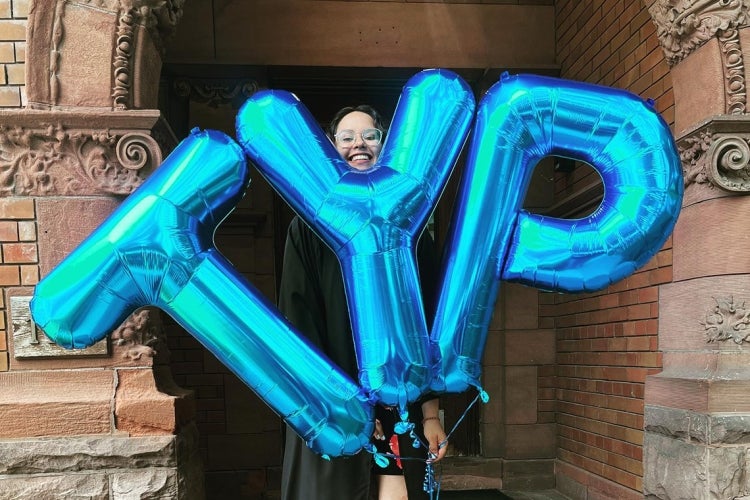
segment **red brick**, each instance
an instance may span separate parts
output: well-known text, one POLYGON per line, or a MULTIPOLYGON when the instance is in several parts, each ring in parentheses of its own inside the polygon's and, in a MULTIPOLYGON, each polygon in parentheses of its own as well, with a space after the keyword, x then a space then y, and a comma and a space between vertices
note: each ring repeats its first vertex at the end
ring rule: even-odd
POLYGON ((26 62, 26 42, 14 42, 15 54, 15 58, 16 62, 26 62))
POLYGON ((36 285, 39 281, 39 269, 38 265, 20 265, 21 282, 22 286, 31 286, 36 285))
POLYGON ((4 263, 33 263, 37 262, 37 251, 36 244, 32 243, 7 243, 2 245, 2 254, 4 263))
POLYGON ((13 286, 20 285, 20 275, 19 266, 15 265, 0 265, 0 286, 13 286))
POLYGON ((7 83, 10 85, 25 85, 25 63, 17 63, 15 64, 10 64, 6 65, 7 83))
POLYGON ((650 287, 646 288, 642 288, 637 291, 638 297, 638 302, 643 303, 650 302, 654 302, 658 301, 658 287, 650 287))
POLYGON ((26 21, 22 20, 0 20, 0 41, 21 41, 25 40, 26 34, 26 21))
POLYGON ((653 317, 652 315, 651 304, 637 304, 639 305, 628 306, 627 311, 627 319, 632 320, 646 319, 653 317))
POLYGON ((35 215, 33 199, 29 198, 0 198, 0 219, 33 219, 35 215))
POLYGON ((668 283, 672 282, 672 267, 666 267, 664 268, 660 268, 650 272, 649 279, 649 284, 654 285, 668 283))
POLYGON ((29 5, 31 0, 13 0, 13 17, 17 19, 20 18, 27 18, 29 13, 30 5, 29 5))
POLYGON ((626 346, 625 350, 632 352, 633 351, 648 351, 656 349, 657 341, 657 337, 647 336, 640 336, 636 337, 630 337, 626 339, 626 346))
MULTIPOLYGON (((6 86, 0 86, 0 108, 7 107, 11 108, 15 108, 20 107, 22 103, 21 96, 21 91, 20 87, 6 86)), ((2 71, 3 84, 5 84, 5 75, 2 71)))
POLYGON ((0 221, 0 241, 18 241, 19 238, 18 233, 18 226, 17 222, 13 221, 0 221))
POLYGON ((33 221, 18 221, 18 236, 20 241, 36 241, 36 223, 33 221))

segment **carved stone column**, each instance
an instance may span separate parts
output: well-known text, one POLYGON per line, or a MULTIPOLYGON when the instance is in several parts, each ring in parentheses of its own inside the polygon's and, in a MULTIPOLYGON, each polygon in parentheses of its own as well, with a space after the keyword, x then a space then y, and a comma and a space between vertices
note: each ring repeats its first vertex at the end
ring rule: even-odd
POLYGON ((184 0, 37 0, 32 2, 29 15, 27 41, 27 99, 30 107, 47 109, 82 108, 124 109, 157 109, 158 86, 165 40, 172 34, 181 16, 184 0))
POLYGON ((663 373, 647 378, 645 395, 644 488, 645 498, 738 498, 750 494, 750 309, 750 259, 748 255, 750 204, 750 132, 746 82, 748 77, 745 53, 750 52, 749 0, 656 0, 649 8, 671 69, 675 99, 675 131, 685 176, 685 195, 682 212, 673 234, 673 282, 660 288, 659 348, 663 351, 663 373))
POLYGON ((29 9, 26 62, 28 109, 0 110, 0 218, 7 227, 19 227, 16 259, 27 274, 21 286, 4 288, 2 300, 7 328, 8 370, 0 372, 0 491, 15 498, 62 496, 71 491, 90 498, 130 496, 185 499, 201 498, 203 491, 193 395, 172 383, 167 346, 158 309, 145 308, 135 312, 105 340, 89 348, 70 351, 55 346, 33 322, 28 309, 36 276, 45 276, 155 170, 178 142, 156 108, 163 40, 177 24, 185 0, 33 0, 29 9))

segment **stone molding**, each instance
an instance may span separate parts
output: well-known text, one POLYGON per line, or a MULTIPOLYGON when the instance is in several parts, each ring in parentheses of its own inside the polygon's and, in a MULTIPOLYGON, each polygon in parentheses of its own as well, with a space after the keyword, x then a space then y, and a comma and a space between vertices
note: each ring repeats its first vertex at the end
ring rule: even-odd
POLYGON ((726 191, 744 193, 750 192, 750 118, 743 116, 718 115, 710 118, 696 126, 676 141, 683 168, 685 188, 695 184, 706 184, 726 191))
POLYGON ((0 193, 4 196, 72 196, 109 194, 124 195, 131 194, 162 161, 162 151, 169 152, 178 142, 156 110, 120 112, 75 112, 24 110, 0 111, 0 193))
MULTIPOLYGON (((747 23, 750 0, 657 0, 648 8, 657 29, 657 34, 669 65, 674 66, 689 55, 708 40, 718 35, 723 43, 734 43, 737 29, 747 23)), ((740 52, 733 53, 732 57, 741 56, 740 52)))
POLYGON ((227 106, 238 108, 260 88, 257 81, 250 79, 241 80, 231 79, 209 79, 181 77, 174 80, 173 84, 174 92, 178 97, 196 102, 205 103, 212 107, 227 106))

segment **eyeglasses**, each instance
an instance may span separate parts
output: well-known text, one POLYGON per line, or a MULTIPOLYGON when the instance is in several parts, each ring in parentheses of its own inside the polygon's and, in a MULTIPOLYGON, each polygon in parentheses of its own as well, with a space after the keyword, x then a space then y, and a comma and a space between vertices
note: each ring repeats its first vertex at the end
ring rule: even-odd
MULTIPOLYGON (((364 130, 359 134, 366 145, 375 146, 380 144, 384 133, 380 129, 371 128, 364 130)), ((338 145, 343 146, 352 146, 355 142, 357 134, 352 130, 347 129, 340 131, 334 136, 338 145)))

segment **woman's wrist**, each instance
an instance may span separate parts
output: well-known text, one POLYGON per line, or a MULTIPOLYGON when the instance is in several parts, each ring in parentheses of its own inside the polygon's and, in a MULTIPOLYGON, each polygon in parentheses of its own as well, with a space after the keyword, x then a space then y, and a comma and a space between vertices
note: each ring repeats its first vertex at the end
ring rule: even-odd
POLYGON ((438 416, 431 416, 423 418, 422 423, 424 426, 424 423, 431 420, 435 420, 439 422, 440 420, 438 416))

